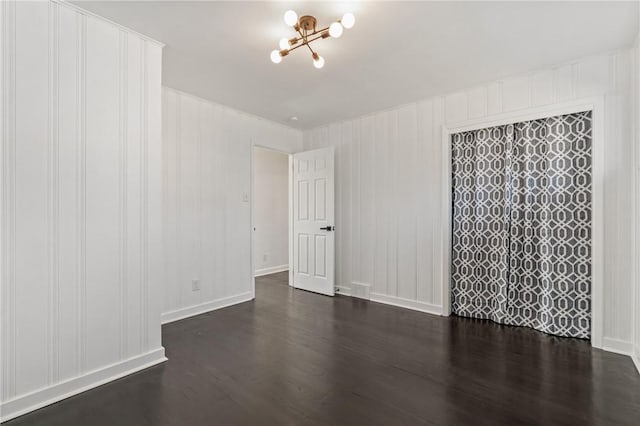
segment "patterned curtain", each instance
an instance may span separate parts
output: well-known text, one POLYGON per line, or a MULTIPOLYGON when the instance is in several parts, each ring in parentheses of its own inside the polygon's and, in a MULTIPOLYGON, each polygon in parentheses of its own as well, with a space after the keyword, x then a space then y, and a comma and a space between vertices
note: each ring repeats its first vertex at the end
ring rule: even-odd
POLYGON ((590 338, 591 322, 591 143, 592 134, 591 112, 578 113, 460 133, 452 135, 453 208, 452 227, 452 311, 457 315, 491 320, 508 325, 527 326, 554 335, 584 338, 590 338))

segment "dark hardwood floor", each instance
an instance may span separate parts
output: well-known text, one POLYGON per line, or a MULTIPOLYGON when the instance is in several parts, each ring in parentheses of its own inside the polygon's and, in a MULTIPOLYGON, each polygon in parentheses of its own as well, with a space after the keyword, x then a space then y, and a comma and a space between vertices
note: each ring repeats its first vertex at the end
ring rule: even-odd
POLYGON ((256 285, 256 300, 163 326, 163 342, 170 361, 8 422, 6 426, 31 425, 397 425, 423 424, 452 425, 590 425, 640 425, 640 377, 628 357, 592 349, 587 341, 552 337, 532 330, 455 317, 445 318, 346 297, 331 298, 288 288, 285 273, 259 278, 256 285))

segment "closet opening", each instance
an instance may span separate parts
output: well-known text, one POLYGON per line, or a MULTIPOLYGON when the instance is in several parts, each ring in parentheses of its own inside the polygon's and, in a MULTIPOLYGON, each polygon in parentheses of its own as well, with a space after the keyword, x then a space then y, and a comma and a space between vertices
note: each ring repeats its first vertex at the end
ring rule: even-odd
POLYGON ((444 200, 446 224, 443 228, 445 249, 445 285, 443 289, 445 313, 494 321, 502 324, 529 327, 552 335, 589 339, 596 348, 602 346, 602 169, 600 100, 563 106, 449 128, 444 131, 445 155, 444 200))

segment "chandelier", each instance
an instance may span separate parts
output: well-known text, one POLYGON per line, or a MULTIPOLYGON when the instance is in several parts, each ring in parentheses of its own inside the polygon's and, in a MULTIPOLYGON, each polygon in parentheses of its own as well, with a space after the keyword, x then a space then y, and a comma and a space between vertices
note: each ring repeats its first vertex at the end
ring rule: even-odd
POLYGON ((300 47, 305 46, 310 50, 314 66, 319 69, 324 66, 324 58, 314 51, 310 44, 319 39, 324 39, 330 37, 337 38, 341 37, 344 29, 349 29, 353 27, 355 23, 355 16, 351 13, 345 13, 341 19, 322 29, 317 29, 317 20, 314 16, 306 15, 299 17, 294 10, 288 10, 284 15, 284 20, 286 24, 294 29, 299 34, 295 37, 291 38, 282 38, 279 42, 279 50, 273 50, 270 55, 272 62, 277 64, 281 62, 283 57, 287 56, 290 52, 300 47))

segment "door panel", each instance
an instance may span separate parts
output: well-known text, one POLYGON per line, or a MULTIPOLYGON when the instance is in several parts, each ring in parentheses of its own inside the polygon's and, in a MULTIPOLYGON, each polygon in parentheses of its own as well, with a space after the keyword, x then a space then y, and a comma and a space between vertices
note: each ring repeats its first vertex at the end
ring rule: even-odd
POLYGON ((335 254, 334 207, 334 148, 326 148, 299 153, 293 156, 294 165, 293 169, 294 189, 294 259, 294 287, 327 295, 333 296, 335 284, 334 274, 335 254))

